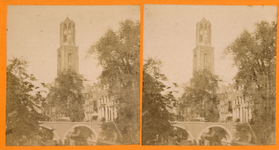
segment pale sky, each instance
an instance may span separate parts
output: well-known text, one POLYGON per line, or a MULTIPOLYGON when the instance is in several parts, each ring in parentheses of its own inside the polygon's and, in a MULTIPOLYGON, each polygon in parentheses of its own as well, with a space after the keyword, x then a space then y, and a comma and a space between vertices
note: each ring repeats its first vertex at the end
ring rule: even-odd
MULTIPOLYGON (((180 85, 189 81, 192 76, 193 66, 193 50, 196 46, 196 23, 202 20, 203 17, 211 22, 212 34, 212 46, 215 50, 214 58, 215 60, 215 74, 222 78, 225 82, 222 83, 225 84, 231 82, 237 70, 236 68, 232 68, 232 61, 228 59, 220 59, 225 48, 232 42, 246 29, 253 32, 255 23, 265 20, 269 22, 277 20, 277 6, 220 6, 186 5, 145 5, 144 12, 144 17, 143 58, 156 57, 164 62, 162 69, 161 67, 162 72, 166 75, 169 80, 166 84, 170 86, 172 83, 176 83, 180 85)), ((175 88, 180 92, 175 96, 180 96, 183 90, 180 88, 175 88)))
POLYGON ((117 6, 8 6, 7 13, 7 59, 15 57, 22 57, 29 61, 28 73, 33 74, 38 79, 38 83, 44 82, 45 83, 49 83, 53 82, 57 75, 57 50, 60 46, 60 23, 64 21, 68 17, 75 22, 76 32, 76 44, 79 48, 79 73, 84 75, 87 79, 95 81, 101 72, 101 67, 97 67, 97 60, 92 58, 90 59, 85 59, 86 51, 101 38, 109 28, 115 31, 119 30, 119 22, 128 19, 135 21, 140 19, 140 6, 132 5, 123 6, 119 5, 117 6))

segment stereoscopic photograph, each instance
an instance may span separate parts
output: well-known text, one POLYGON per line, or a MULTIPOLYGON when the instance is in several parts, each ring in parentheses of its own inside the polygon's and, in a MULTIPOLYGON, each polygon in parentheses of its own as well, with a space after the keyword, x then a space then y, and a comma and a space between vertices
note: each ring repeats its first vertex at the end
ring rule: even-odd
POLYGON ((277 6, 240 6, 172 5, 144 5, 143 46, 143 80, 142 103, 142 145, 196 145, 203 146, 216 145, 220 146, 271 145, 275 145, 276 79, 277 6))
POLYGON ((140 6, 133 5, 81 6, 31 6, 9 5, 7 9, 7 26, 6 30, 7 36, 6 97, 6 146, 64 146, 87 145, 131 145, 140 143, 140 6))

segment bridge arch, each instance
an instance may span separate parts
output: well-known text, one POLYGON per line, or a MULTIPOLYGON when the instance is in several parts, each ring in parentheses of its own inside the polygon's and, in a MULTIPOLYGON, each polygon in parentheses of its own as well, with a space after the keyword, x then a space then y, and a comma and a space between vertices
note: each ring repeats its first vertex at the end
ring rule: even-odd
POLYGON ((194 143, 196 139, 194 138, 191 132, 186 129, 186 128, 179 125, 173 125, 173 126, 184 130, 188 133, 190 137, 192 142, 194 143))
POLYGON ((95 142, 96 143, 98 139, 98 134, 96 132, 91 126, 83 124, 76 124, 78 125, 71 126, 65 133, 62 139, 61 139, 63 144, 66 144, 64 142, 66 138, 67 140, 67 136, 68 134, 71 130, 76 128, 77 127, 85 127, 89 128, 92 132, 93 133, 93 137, 91 138, 93 138, 93 142, 95 142))
POLYGON ((60 138, 55 130, 54 131, 52 127, 49 127, 44 125, 40 125, 40 127, 45 128, 51 131, 52 131, 52 132, 54 135, 53 140, 58 141, 58 143, 61 139, 61 136, 60 138))
POLYGON ((233 136, 231 132, 225 127, 221 125, 212 125, 208 126, 201 131, 197 138, 198 139, 196 139, 198 144, 201 144, 199 143, 202 135, 206 130, 206 129, 210 128, 217 127, 221 128, 225 130, 228 136, 229 137, 225 137, 227 138, 227 142, 231 143, 232 139, 233 141, 233 136))

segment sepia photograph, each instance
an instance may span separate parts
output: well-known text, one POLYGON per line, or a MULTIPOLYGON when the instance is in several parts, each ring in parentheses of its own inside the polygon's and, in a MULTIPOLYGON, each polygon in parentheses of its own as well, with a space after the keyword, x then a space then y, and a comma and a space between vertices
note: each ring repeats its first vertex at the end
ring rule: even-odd
POLYGON ((131 145, 140 144, 140 5, 115 5, 61 6, 51 5, 47 6, 33 5, 7 5, 7 25, 6 29, 7 39, 6 91, 6 146, 43 146, 108 145, 131 145))
POLYGON ((166 145, 225 146, 268 145, 275 145, 276 109, 276 62, 277 6, 240 6, 218 5, 151 5, 144 5, 143 43, 142 118, 142 145, 166 145))

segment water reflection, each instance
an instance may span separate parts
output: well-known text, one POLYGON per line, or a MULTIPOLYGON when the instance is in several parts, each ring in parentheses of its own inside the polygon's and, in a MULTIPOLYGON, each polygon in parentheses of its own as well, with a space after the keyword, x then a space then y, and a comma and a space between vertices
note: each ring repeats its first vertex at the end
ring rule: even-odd
POLYGON ((76 145, 96 145, 96 143, 94 141, 94 135, 92 131, 92 130, 87 127, 81 126, 73 128, 71 128, 71 129, 68 133, 65 140, 64 144, 67 145, 71 146, 76 145))
POLYGON ((200 145, 220 145, 218 146, 226 144, 226 141, 228 141, 228 137, 227 133, 223 128, 217 127, 210 127, 212 128, 207 128, 202 134, 201 136, 200 145))

